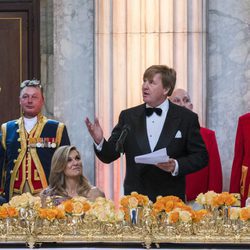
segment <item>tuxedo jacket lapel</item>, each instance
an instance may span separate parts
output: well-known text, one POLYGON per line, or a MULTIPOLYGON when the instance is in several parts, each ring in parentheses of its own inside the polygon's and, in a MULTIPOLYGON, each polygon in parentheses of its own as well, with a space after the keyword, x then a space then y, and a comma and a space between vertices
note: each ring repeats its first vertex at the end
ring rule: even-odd
POLYGON ((171 102, 169 102, 169 108, 166 119, 158 141, 154 150, 154 151, 159 149, 167 147, 171 141, 174 137, 178 129, 181 119, 179 118, 177 110, 175 110, 175 109, 171 102))
POLYGON ((146 153, 150 153, 151 151, 147 134, 146 124, 145 105, 142 105, 140 110, 136 113, 134 117, 135 125, 135 137, 138 144, 141 150, 146 153))

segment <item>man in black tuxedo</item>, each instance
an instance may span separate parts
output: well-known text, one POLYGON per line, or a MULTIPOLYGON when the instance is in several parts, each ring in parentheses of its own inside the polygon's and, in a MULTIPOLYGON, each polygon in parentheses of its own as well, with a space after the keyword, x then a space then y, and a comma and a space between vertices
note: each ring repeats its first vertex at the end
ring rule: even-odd
POLYGON ((185 175, 196 171, 206 166, 208 162, 208 156, 205 145, 200 134, 200 127, 197 115, 189 110, 171 103, 166 97, 171 96, 174 89, 176 81, 176 74, 175 70, 163 65, 153 65, 144 72, 143 79, 142 92, 144 104, 124 110, 120 114, 118 123, 113 130, 110 137, 107 142, 103 136, 103 131, 97 118, 92 124, 87 117, 85 122, 90 134, 94 140, 95 144, 95 152, 99 159, 105 163, 109 163, 119 158, 120 154, 116 150, 116 143, 120 136, 125 126, 129 127, 127 136, 124 142, 124 152, 126 156, 126 174, 124 182, 124 189, 125 195, 129 194, 133 191, 147 195, 154 202, 157 196, 175 195, 185 201, 185 175), (169 156, 169 160, 156 165, 136 164, 134 158, 136 156, 148 153, 161 149, 166 148, 169 156))

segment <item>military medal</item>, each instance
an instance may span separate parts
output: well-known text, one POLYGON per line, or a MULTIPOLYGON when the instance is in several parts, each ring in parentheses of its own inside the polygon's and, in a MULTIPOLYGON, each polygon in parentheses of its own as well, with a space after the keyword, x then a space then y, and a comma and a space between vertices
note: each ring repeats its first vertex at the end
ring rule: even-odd
POLYGON ((52 141, 51 146, 52 148, 56 148, 56 146, 57 146, 55 142, 55 138, 53 138, 52 141))
POLYGON ((48 142, 49 138, 44 138, 44 147, 47 148, 48 146, 48 142))
POLYGON ((41 146, 43 149, 45 145, 44 138, 41 138, 41 146))
POLYGON ((29 140, 29 145, 27 146, 32 147, 36 147, 36 138, 30 137, 29 140))
POLYGON ((37 148, 41 148, 42 147, 41 138, 37 138, 36 148, 37 146, 37 148))

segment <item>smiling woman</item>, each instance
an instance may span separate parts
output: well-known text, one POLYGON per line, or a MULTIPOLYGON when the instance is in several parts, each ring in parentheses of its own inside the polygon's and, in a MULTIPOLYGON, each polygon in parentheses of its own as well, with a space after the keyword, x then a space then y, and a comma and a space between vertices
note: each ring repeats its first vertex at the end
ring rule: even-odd
POLYGON ((62 146, 57 149, 53 156, 51 164, 51 170, 49 180, 49 187, 42 191, 41 195, 43 206, 47 205, 46 204, 46 200, 52 201, 53 205, 59 205, 63 201, 70 198, 78 196, 82 196, 87 198, 88 200, 93 201, 98 197, 105 197, 104 193, 97 188, 91 185, 86 177, 83 175, 82 170, 83 166, 82 165, 81 157, 78 151, 75 146, 62 146))

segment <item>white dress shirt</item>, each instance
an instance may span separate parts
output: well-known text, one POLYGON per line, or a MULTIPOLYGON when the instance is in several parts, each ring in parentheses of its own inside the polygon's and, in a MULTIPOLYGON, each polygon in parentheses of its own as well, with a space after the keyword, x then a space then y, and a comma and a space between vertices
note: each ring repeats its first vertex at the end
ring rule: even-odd
MULTIPOLYGON (((170 101, 166 100, 160 105, 156 107, 162 109, 162 113, 160 116, 155 113, 155 112, 150 116, 146 116, 146 125, 148 138, 151 150, 152 153, 160 137, 160 135, 162 131, 167 114, 169 107, 169 102, 170 101)), ((147 103, 146 106, 146 107, 150 107, 147 103)))
POLYGON ((29 134, 30 132, 36 124, 37 122, 37 116, 36 116, 32 118, 25 118, 24 116, 24 125, 25 129, 29 134))
MULTIPOLYGON (((154 112, 153 113, 151 116, 147 116, 146 118, 146 122, 147 132, 149 142, 151 150, 152 153, 160 137, 166 118, 169 108, 169 102, 167 98, 162 104, 156 107, 156 108, 160 108, 162 109, 162 113, 160 116, 158 115, 154 112)), ((175 164, 175 169, 171 174, 174 176, 178 175, 178 171, 179 167, 177 160, 175 160, 176 166, 175 164)), ((150 107, 147 103, 146 106, 146 107, 150 107)))

